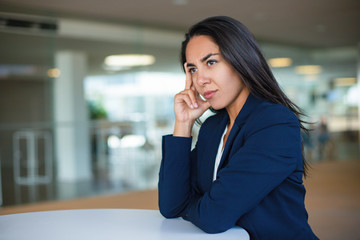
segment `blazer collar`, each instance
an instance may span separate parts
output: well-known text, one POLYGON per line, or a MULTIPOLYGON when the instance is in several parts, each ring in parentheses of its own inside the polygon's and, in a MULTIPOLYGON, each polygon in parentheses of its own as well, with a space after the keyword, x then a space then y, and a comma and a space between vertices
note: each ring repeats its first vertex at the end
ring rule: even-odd
MULTIPOLYGON (((234 140, 245 123, 248 118, 254 110, 261 102, 262 100, 252 94, 250 94, 247 99, 243 107, 235 120, 235 122, 231 130, 228 138, 226 142, 222 157, 220 163, 219 167, 218 169, 222 168, 221 167, 224 163, 224 159, 227 159, 229 153, 232 147, 234 140)), ((225 127, 229 120, 229 116, 225 110, 226 115, 221 123, 220 127, 221 131, 219 132, 223 133, 225 127)))
POLYGON ((248 118, 256 107, 261 101, 259 98, 252 94, 250 94, 247 99, 243 107, 235 120, 234 126, 235 125, 237 125, 238 128, 241 128, 245 123, 248 118))
MULTIPOLYGON (((243 107, 236 118, 234 124, 237 128, 241 128, 245 123, 247 119, 252 112, 256 107, 262 100, 254 95, 250 94, 245 102, 244 106, 243 107)), ((220 129, 219 134, 224 132, 225 127, 229 122, 229 116, 224 108, 223 110, 222 108, 221 112, 224 116, 220 122, 220 129)))

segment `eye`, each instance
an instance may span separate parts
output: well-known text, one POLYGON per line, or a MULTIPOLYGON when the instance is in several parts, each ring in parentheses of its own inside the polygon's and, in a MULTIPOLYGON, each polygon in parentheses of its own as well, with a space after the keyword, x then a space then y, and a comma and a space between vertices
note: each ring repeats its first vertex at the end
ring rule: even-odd
POLYGON ((198 70, 195 68, 189 68, 188 72, 189 71, 192 75, 193 74, 198 70))
POLYGON ((217 60, 215 60, 211 59, 213 60, 208 60, 207 63, 208 66, 215 65, 213 64, 217 63, 217 60))

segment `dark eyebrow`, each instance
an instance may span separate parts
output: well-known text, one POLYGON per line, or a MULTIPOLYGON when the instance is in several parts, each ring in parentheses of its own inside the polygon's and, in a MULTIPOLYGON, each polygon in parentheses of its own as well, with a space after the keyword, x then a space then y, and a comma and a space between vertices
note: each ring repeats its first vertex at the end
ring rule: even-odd
POLYGON ((207 60, 209 58, 214 55, 219 55, 219 53, 211 53, 207 55, 201 59, 201 62, 203 62, 207 60))
MULTIPOLYGON (((212 56, 221 54, 219 53, 211 53, 207 55, 201 59, 199 60, 202 62, 206 61, 206 60, 212 56)), ((194 67, 195 65, 191 63, 187 63, 186 66, 189 67, 194 67)))

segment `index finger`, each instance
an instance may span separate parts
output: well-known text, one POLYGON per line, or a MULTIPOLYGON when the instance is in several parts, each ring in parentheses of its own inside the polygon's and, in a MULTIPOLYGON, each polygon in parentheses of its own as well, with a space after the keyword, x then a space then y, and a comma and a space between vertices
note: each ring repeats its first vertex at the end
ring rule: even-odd
POLYGON ((187 65, 185 64, 187 64, 185 61, 184 66, 185 72, 186 74, 186 78, 185 89, 191 89, 192 85, 192 78, 190 73, 187 69, 187 65))

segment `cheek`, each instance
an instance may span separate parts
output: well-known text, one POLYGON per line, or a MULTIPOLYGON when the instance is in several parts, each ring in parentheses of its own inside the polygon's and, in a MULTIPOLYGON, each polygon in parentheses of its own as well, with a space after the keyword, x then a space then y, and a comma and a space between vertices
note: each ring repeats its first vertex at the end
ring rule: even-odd
POLYGON ((224 84, 226 87, 228 93, 229 91, 229 95, 235 95, 239 93, 243 87, 243 83, 242 83, 241 79, 238 78, 237 75, 229 75, 228 77, 227 75, 227 80, 225 84, 224 84))

